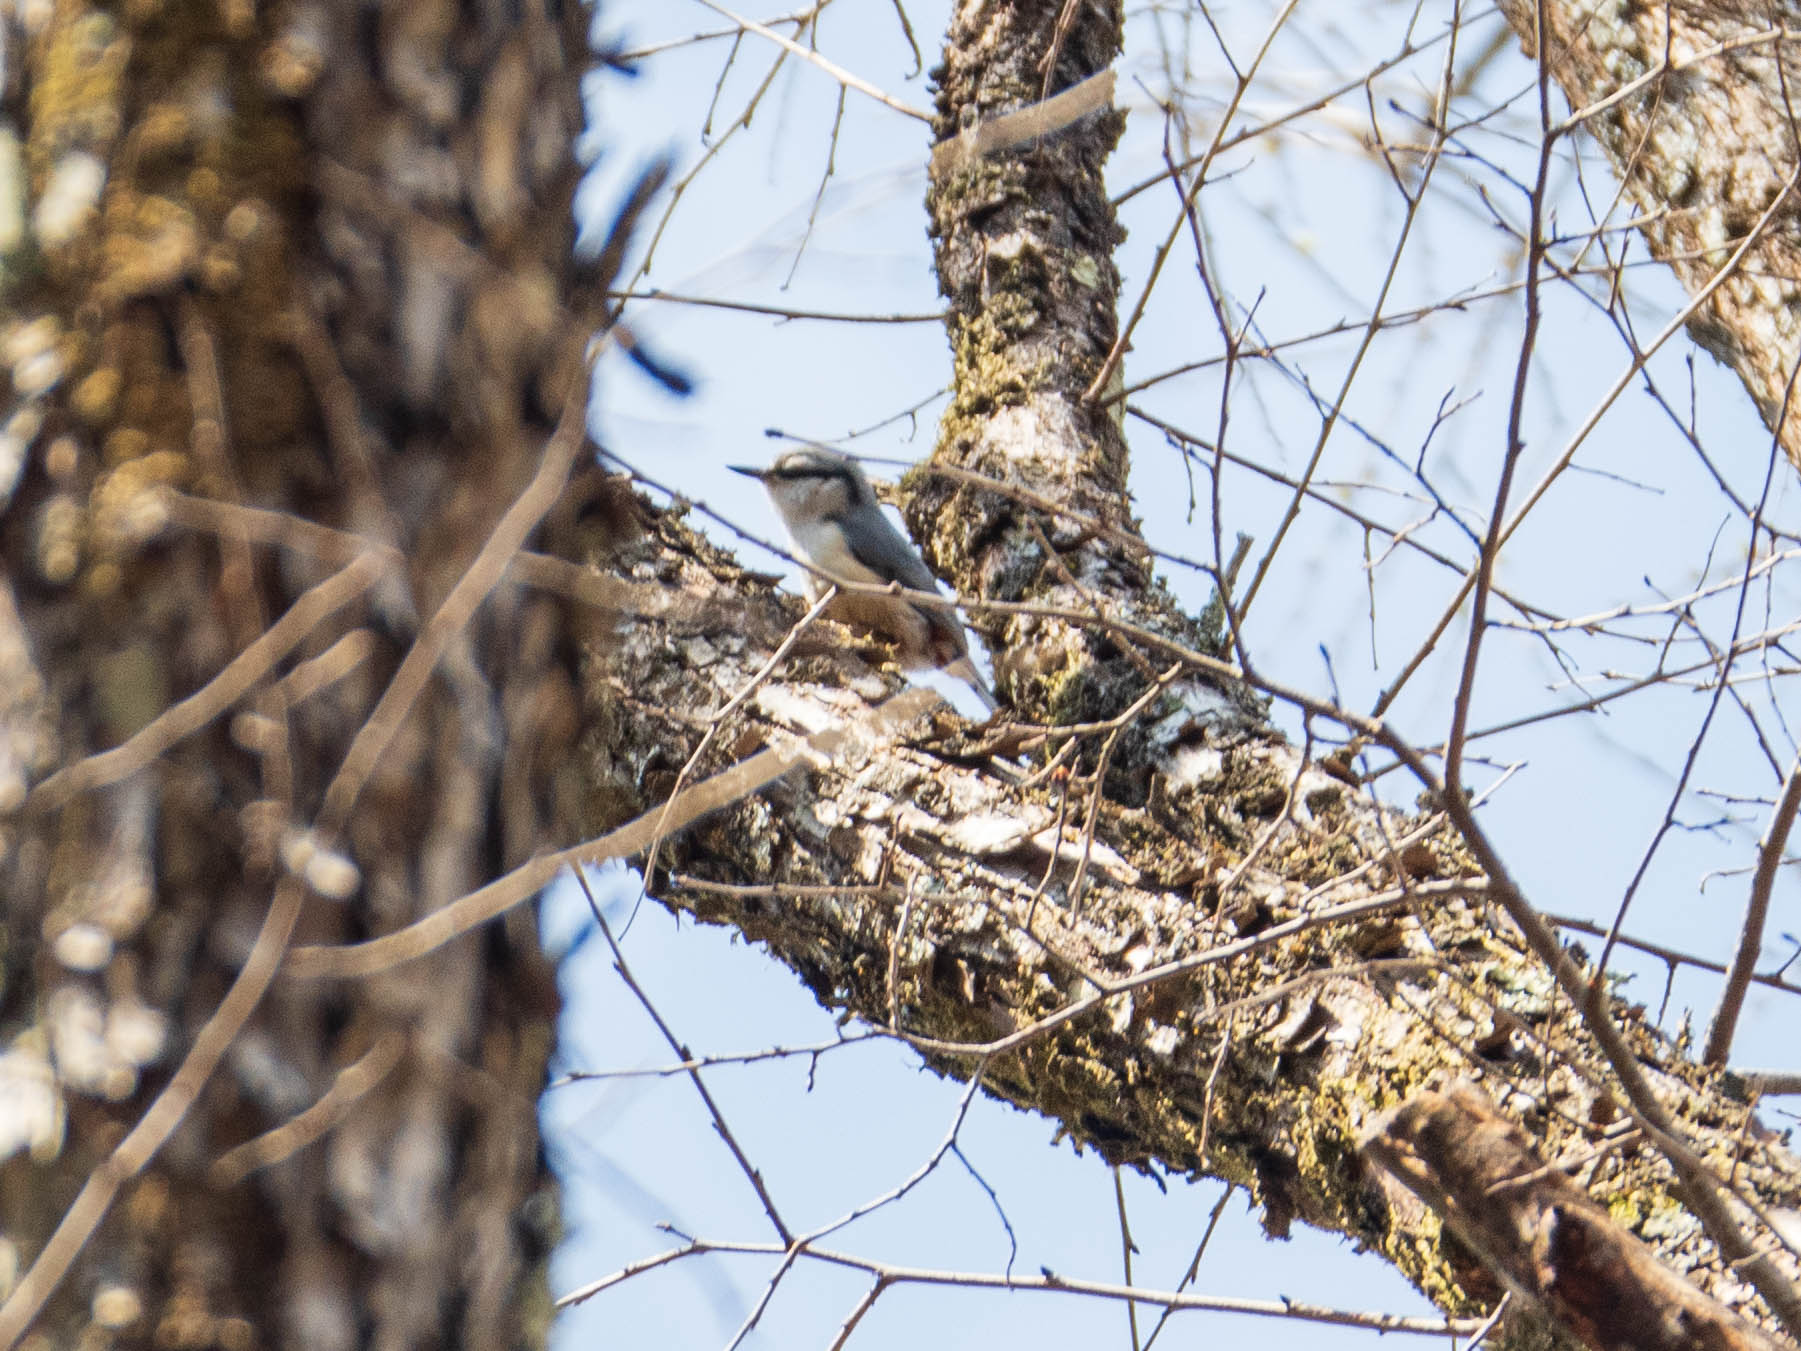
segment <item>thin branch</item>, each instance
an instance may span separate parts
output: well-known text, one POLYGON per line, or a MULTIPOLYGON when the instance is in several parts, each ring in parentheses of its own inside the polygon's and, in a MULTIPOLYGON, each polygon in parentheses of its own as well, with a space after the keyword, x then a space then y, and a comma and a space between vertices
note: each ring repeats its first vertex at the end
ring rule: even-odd
POLYGON ((1550 54, 1546 45, 1548 19, 1541 5, 1536 11, 1538 104, 1541 134, 1535 182, 1530 196, 1523 325, 1509 406, 1505 446, 1485 536, 1475 570, 1468 636, 1444 750, 1445 780, 1449 792, 1462 793, 1462 763, 1480 652, 1486 632, 1487 606, 1501 547, 1501 532, 1514 477, 1525 446, 1523 423, 1531 368, 1536 349, 1541 310, 1541 266, 1544 252, 1543 219, 1554 137, 1550 124, 1550 54))
MULTIPOLYGON (((510 561, 555 503, 586 441, 587 379, 577 379, 564 403, 558 425, 547 442, 535 474, 491 530, 479 552, 412 644, 376 705, 358 731, 326 793, 319 816, 321 834, 330 837, 343 827, 366 781, 426 685, 446 649, 499 582, 510 561)), ((599 344, 582 369, 588 371, 599 344)))
POLYGON ((788 320, 812 320, 853 323, 892 324, 943 323, 947 316, 947 311, 912 313, 874 314, 809 310, 777 305, 680 294, 654 289, 644 290, 614 290, 606 293, 608 299, 623 301, 652 301, 765 315, 788 320))
POLYGON ((1801 804, 1801 757, 1788 774, 1765 836, 1759 843, 1758 863, 1741 932, 1739 943, 1709 1034, 1703 1056, 1704 1063, 1722 1067, 1728 1060, 1736 1026, 1761 948, 1771 895, 1787 842, 1801 804))
POLYGON ((275 623, 198 691, 163 711, 121 745, 88 757, 51 775, 33 789, 27 803, 33 809, 53 810, 80 793, 119 781, 138 771, 190 735, 202 729, 251 690, 286 655, 316 630, 320 623, 362 595, 381 577, 386 561, 376 552, 361 554, 340 571, 303 593, 275 623))
POLYGON ((89 1174, 51 1236, 0 1306, 0 1348, 14 1348, 99 1226, 120 1188, 138 1174, 175 1130, 257 1006, 272 981, 308 892, 298 879, 289 875, 277 883, 274 897, 247 958, 222 1002, 200 1031, 180 1068, 126 1137, 89 1174))
MULTIPOLYGON (((1183 1293, 1086 1280, 1048 1273, 1039 1276, 1009 1275, 896 1266, 844 1252, 808 1247, 801 1254, 811 1260, 865 1272, 887 1285, 911 1284, 965 1289, 1070 1294, 1146 1304, 1174 1310, 1203 1310, 1435 1337, 1472 1335, 1485 1321, 1472 1318, 1422 1317, 1338 1309, 1291 1300, 1270 1301, 1183 1293)), ((713 1253, 782 1256, 789 1250, 778 1245, 699 1240, 657 1254, 568 1293, 554 1301, 558 1310, 574 1306, 643 1273, 689 1257, 713 1253)))
MULTIPOLYGON (((1133 1283, 1132 1258, 1137 1249, 1131 1234, 1121 1168, 1116 1164, 1111 1166, 1121 1245, 1123 1283, 1130 1287, 1133 1283)), ((1129 1334, 1132 1351, 1141 1351, 1142 1346, 1138 1323, 1136 1302, 1128 1301, 1126 1307, 1129 1334)))
POLYGON ((929 113, 911 107, 837 65, 818 53, 753 20, 742 18, 714 0, 696 0, 747 31, 772 42, 829 74, 842 85, 855 90, 893 110, 930 125, 933 119, 929 113))
POLYGON ((343 1117, 355 1102, 378 1085, 399 1064, 406 1046, 403 1038, 393 1033, 383 1035, 364 1055, 338 1072, 328 1090, 312 1105, 283 1124, 225 1152, 208 1169, 208 1181, 220 1189, 232 1187, 253 1172, 282 1161, 319 1139, 343 1117))
MULTIPOLYGON (((754 1191, 773 1227, 785 1246, 792 1250, 794 1239, 757 1169, 751 1164, 730 1128, 698 1069, 690 1068, 686 1073, 708 1111, 715 1131, 726 1146, 754 1191)), ((615 971, 642 1007, 673 1052, 684 1061, 692 1060, 691 1052, 675 1035, 643 988, 636 980, 582 870, 577 868, 575 875, 597 925, 613 955, 615 971)))
POLYGON ((532 897, 566 868, 629 857, 649 847, 659 835, 678 830, 702 816, 738 801, 794 769, 905 725, 941 700, 935 691, 915 687, 895 695, 858 724, 834 727, 782 748, 768 748, 651 809, 604 836, 534 860, 400 930, 360 944, 300 947, 289 956, 287 974, 299 980, 369 976, 418 957, 532 897))

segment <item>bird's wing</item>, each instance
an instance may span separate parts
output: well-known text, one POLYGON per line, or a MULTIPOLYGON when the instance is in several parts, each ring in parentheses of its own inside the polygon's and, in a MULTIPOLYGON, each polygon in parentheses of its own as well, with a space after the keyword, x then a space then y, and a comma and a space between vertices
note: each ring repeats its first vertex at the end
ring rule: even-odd
POLYGON ((871 519, 858 523, 865 528, 844 531, 844 538, 856 560, 879 577, 896 579, 909 589, 937 593, 939 584, 912 544, 897 531, 879 508, 872 508, 867 512, 871 519))
MULTIPOLYGON (((862 523, 868 528, 842 531, 856 561, 880 577, 897 580, 908 589, 940 595, 938 582, 911 543, 895 529, 879 507, 869 509, 875 521, 862 523)), ((914 606, 925 617, 936 637, 941 663, 967 653, 967 642, 959 616, 951 610, 926 606, 914 606)))

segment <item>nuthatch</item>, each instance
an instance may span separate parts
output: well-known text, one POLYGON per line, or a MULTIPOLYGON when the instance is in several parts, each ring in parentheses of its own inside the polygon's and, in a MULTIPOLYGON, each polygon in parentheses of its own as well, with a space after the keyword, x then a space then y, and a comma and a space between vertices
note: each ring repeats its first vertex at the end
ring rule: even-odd
MULTIPOLYGON (((887 519, 863 471, 852 459, 819 446, 786 451, 767 469, 731 466, 735 471, 760 480, 766 488, 801 557, 830 580, 869 585, 898 584, 911 591, 937 593, 937 582, 914 547, 887 519)), ((971 686, 991 713, 996 704, 972 662, 962 624, 953 610, 914 603, 903 596, 878 595, 867 592, 841 592, 827 611, 833 618, 879 631, 896 644, 902 669, 940 668, 971 686)), ((807 590, 816 598, 825 591, 828 581, 809 573, 807 590)))

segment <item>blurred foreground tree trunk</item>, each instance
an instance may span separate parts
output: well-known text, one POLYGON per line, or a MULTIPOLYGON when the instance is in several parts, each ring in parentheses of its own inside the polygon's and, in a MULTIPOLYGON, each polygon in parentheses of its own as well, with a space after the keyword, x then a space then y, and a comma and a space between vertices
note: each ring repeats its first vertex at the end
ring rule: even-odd
MULTIPOLYGON (((49 0, 8 8, 0 183, 8 399, 0 455, 0 1208, 0 1344, 19 1334, 22 1273, 93 1176, 202 1036, 235 977, 252 997, 288 934, 328 941, 404 924, 577 828, 557 811, 551 749, 565 743, 578 717, 562 602, 504 588, 448 646, 433 678, 370 764, 361 791, 322 801, 333 773, 408 649, 537 465, 565 404, 582 408, 581 350, 566 317, 589 10, 560 0, 494 5, 49 0), (237 660, 243 685, 181 737, 156 718, 237 660), (127 750, 80 782, 52 776, 110 746, 127 750)), ((558 1003, 531 915, 524 911, 390 979, 347 988, 279 987, 225 1046, 217 1074, 196 1062, 162 1107, 187 1113, 165 1149, 124 1186, 34 1325, 34 1345, 502 1347, 542 1342, 549 1317, 543 1270, 557 1215, 534 1116, 558 1003)))

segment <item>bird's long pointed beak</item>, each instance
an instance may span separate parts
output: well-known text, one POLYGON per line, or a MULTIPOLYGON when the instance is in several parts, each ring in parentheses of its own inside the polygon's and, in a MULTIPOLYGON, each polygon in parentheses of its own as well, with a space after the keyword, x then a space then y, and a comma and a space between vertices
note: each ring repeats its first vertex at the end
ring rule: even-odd
POLYGON ((737 465, 726 466, 734 472, 761 480, 765 475, 765 470, 759 468, 737 465))

